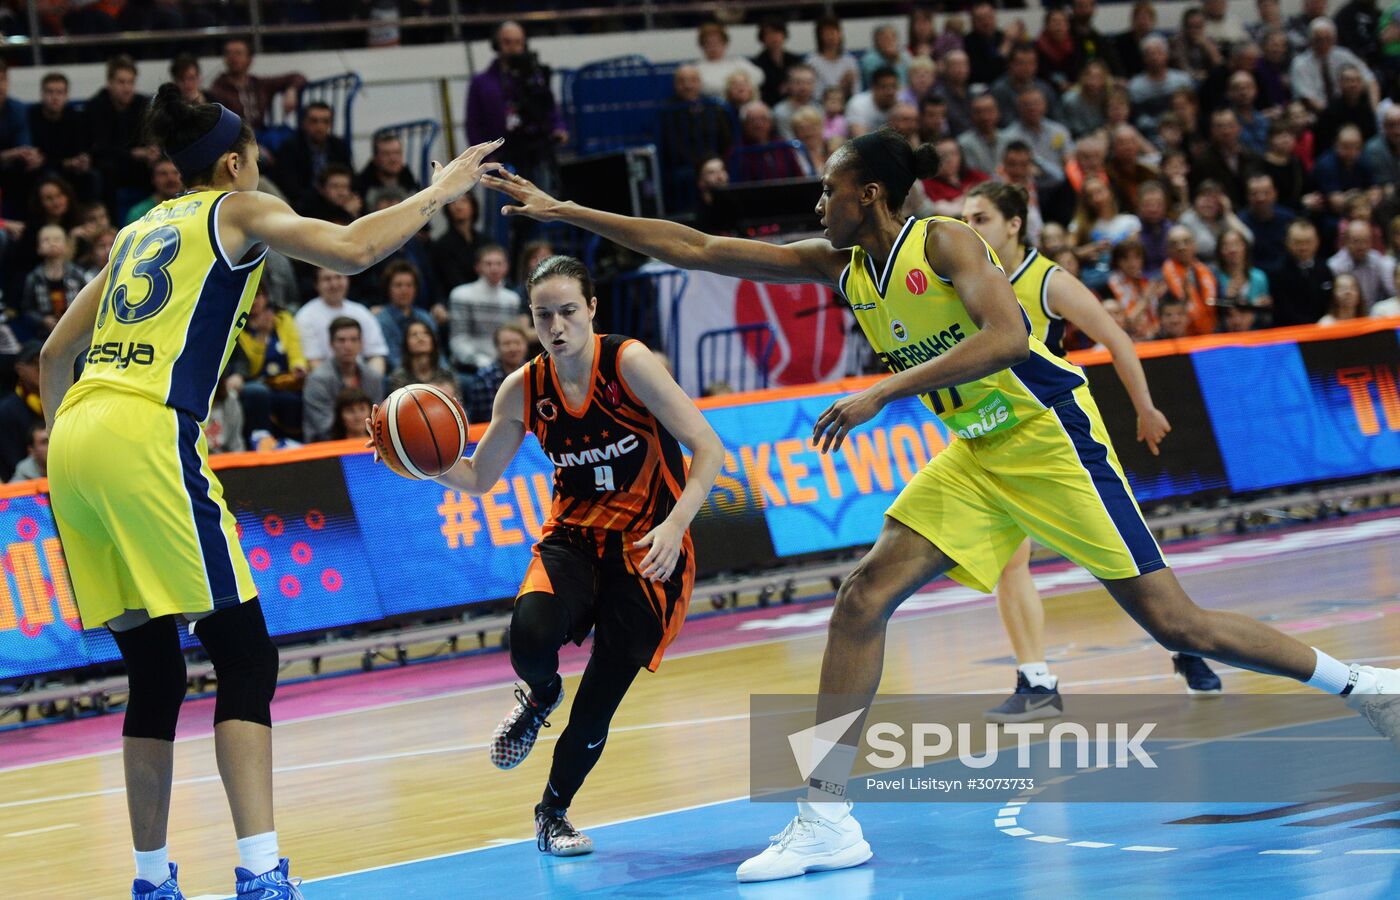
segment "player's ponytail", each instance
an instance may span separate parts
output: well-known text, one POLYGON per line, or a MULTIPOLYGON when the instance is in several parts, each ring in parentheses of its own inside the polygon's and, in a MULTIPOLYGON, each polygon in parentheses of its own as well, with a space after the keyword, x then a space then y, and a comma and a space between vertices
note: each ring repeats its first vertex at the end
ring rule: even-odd
POLYGON ((144 120, 144 140, 159 146, 178 168, 186 185, 207 184, 213 179, 215 165, 224 154, 231 151, 241 155, 254 140, 252 129, 236 115, 219 104, 190 104, 185 101, 178 87, 172 83, 165 83, 158 90, 144 120))
POLYGON ((916 179, 931 177, 938 171, 939 156, 933 145, 922 145, 916 151, 905 137, 887 126, 860 136, 843 145, 839 165, 853 165, 858 183, 880 183, 885 189, 885 204, 891 212, 898 213, 916 179))
POLYGON ((941 163, 941 158, 933 143, 924 143, 914 150, 914 172, 916 179, 921 180, 934 177, 938 173, 941 163))

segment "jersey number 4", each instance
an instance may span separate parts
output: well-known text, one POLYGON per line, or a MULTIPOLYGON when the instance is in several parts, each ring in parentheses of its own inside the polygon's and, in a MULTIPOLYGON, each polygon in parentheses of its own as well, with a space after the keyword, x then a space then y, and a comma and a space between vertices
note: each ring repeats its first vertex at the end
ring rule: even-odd
POLYGON ((595 469, 595 486, 597 491, 615 491, 613 467, 609 466, 597 466, 595 469))
POLYGON ((107 289, 101 304, 96 326, 102 328, 109 310, 122 324, 131 324, 148 319, 160 312, 170 300, 172 288, 169 266, 175 259, 180 249, 180 233, 175 227, 166 226, 147 233, 132 250, 137 235, 129 233, 113 254, 107 289), (146 282, 144 296, 133 302, 130 296, 131 288, 137 280, 146 282))

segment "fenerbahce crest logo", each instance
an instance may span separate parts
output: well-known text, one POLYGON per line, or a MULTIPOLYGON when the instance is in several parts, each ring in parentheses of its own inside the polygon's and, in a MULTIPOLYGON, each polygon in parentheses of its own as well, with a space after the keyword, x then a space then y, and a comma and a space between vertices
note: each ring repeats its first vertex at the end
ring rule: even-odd
POLYGON ((894 338, 900 342, 905 342, 908 338, 908 332, 903 322, 896 319, 891 321, 891 331, 894 338))

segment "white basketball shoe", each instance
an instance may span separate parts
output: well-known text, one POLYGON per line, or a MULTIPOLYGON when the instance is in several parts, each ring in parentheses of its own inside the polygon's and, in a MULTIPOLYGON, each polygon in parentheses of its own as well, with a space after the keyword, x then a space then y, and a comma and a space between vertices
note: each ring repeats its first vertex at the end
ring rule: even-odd
POLYGON ((761 853, 749 859, 738 867, 737 876, 739 882, 759 882, 790 878, 814 871, 832 870, 858 866, 871 858, 872 852, 847 802, 845 815, 835 821, 816 813, 800 804, 798 814, 781 833, 770 838, 771 845, 761 853))
POLYGON ((1355 674, 1354 688, 1345 698, 1349 706, 1363 715, 1377 732, 1388 739, 1400 750, 1400 670, 1352 664, 1351 668, 1355 674))

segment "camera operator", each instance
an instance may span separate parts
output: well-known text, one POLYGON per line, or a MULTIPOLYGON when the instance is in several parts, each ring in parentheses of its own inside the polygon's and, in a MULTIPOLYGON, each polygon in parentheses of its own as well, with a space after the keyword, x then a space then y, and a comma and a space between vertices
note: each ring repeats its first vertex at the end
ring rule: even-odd
POLYGON ((527 46, 525 32, 517 22, 507 21, 497 28, 492 44, 498 56, 486 70, 471 80, 466 107, 466 126, 468 142, 473 143, 505 135, 505 142, 493 159, 511 167, 546 191, 553 190, 557 180, 555 147, 568 141, 568 134, 551 90, 550 71, 527 46))

